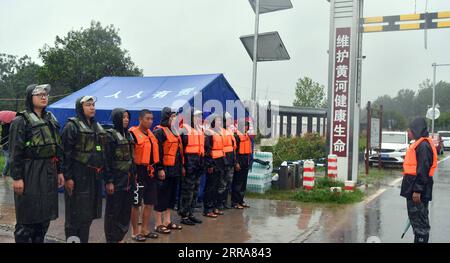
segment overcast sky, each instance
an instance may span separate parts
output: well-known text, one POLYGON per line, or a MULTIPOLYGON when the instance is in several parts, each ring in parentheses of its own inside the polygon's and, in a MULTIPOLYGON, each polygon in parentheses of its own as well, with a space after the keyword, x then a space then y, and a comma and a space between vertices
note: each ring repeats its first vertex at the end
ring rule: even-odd
MULTIPOLYGON (((91 19, 106 24, 113 24, 119 28, 123 47, 128 50, 134 62, 143 69, 146 76, 215 73, 223 73, 242 99, 250 99, 252 64, 238 37, 252 33, 254 29, 254 14, 248 0, 42 0, 0 0, 0 52, 20 56, 27 55, 40 64, 37 50, 47 44, 53 44, 56 35, 65 36, 69 30, 89 26, 91 19)), ((278 31, 291 57, 290 61, 259 63, 257 97, 279 100, 282 105, 292 105, 297 78, 308 76, 327 87, 328 79, 329 3, 325 0, 292 0, 294 9, 261 15, 260 32, 278 31)), ((428 31, 428 50, 424 50, 424 31, 373 33, 364 35, 364 53, 362 98, 364 103, 386 93, 393 96, 402 88, 418 90, 418 84, 427 78, 431 78, 433 62, 450 63, 450 29, 433 29, 428 31)), ((414 0, 365 0, 365 16, 374 16, 408 14, 414 12, 414 0)), ((450 11, 450 0, 429 0, 428 11, 450 11)), ((438 80, 450 81, 450 68, 440 68, 438 72, 438 80)), ((425 0, 417 0, 417 13, 425 10, 425 0)))

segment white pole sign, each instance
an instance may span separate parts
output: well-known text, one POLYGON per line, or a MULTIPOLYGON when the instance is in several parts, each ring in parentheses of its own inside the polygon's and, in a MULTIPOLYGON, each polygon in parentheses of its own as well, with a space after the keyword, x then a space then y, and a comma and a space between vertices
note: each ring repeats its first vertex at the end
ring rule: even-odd
POLYGON ((362 5, 361 0, 331 0, 331 18, 330 43, 329 84, 330 104, 329 108, 330 124, 330 136, 329 141, 330 153, 334 154, 338 156, 338 178, 343 181, 348 180, 357 181, 358 159, 359 119, 359 113, 360 109, 357 98, 358 94, 357 89, 358 84, 357 67, 359 55, 360 36, 359 23, 362 5))

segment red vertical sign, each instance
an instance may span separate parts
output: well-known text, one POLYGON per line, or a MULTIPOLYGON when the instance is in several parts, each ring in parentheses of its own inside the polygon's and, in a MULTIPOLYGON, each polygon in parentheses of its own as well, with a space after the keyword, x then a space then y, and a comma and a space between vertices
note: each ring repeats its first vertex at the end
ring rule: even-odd
POLYGON ((351 28, 336 28, 335 57, 334 82, 333 83, 333 112, 332 121, 333 125, 332 136, 332 152, 339 157, 347 157, 348 139, 348 111, 349 95, 350 54, 350 50, 351 28))

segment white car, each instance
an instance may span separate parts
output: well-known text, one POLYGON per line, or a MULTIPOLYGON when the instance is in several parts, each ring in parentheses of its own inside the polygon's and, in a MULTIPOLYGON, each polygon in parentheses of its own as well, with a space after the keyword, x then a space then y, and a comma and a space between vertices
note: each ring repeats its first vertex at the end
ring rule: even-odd
POLYGON ((450 149, 450 131, 438 131, 439 136, 440 134, 442 141, 443 139, 444 150, 446 150, 450 149))
POLYGON ((375 146, 369 158, 369 164, 378 163, 379 157, 381 153, 381 160, 382 164, 403 164, 407 149, 409 147, 409 143, 408 136, 407 132, 398 132, 382 131, 382 140, 381 151, 375 146))

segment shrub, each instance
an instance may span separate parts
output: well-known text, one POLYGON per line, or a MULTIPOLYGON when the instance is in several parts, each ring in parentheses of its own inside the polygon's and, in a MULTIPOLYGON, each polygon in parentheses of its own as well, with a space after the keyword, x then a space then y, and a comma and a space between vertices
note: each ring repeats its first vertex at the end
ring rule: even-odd
POLYGON ((277 144, 273 148, 274 162, 274 166, 280 166, 283 161, 292 161, 308 159, 315 159, 322 158, 326 157, 326 147, 325 138, 316 133, 308 133, 301 137, 280 137, 277 144))

